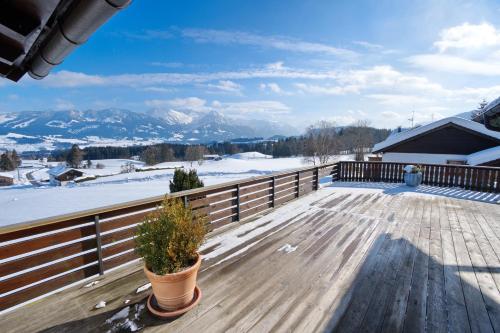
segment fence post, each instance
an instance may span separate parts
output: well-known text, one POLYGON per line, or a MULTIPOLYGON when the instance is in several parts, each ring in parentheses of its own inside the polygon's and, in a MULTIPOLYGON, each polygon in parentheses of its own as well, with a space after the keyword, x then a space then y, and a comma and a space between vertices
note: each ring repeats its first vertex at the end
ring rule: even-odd
POLYGON ((100 226, 99 215, 95 215, 94 219, 95 227, 96 239, 97 251, 99 270, 99 275, 103 275, 104 274, 104 270, 102 252, 102 244, 101 239, 100 226))
POLYGON ((300 171, 298 171, 297 174, 297 199, 300 195, 300 171))
POLYGON ((183 198, 184 207, 187 208, 188 206, 188 199, 187 195, 184 195, 183 198))
POLYGON ((237 221, 241 220, 240 219, 240 184, 237 184, 237 198, 236 196, 237 204, 236 206, 237 210, 237 221))
POLYGON ((337 179, 338 181, 342 181, 342 162, 340 161, 338 162, 337 175, 337 179))
POLYGON ((319 169, 321 168, 317 167, 316 168, 316 180, 315 189, 316 191, 319 190, 320 178, 320 174, 319 169))
POLYGON ((275 188, 276 184, 276 179, 274 175, 272 178, 272 206, 274 209, 275 205, 275 200, 276 186, 275 188))

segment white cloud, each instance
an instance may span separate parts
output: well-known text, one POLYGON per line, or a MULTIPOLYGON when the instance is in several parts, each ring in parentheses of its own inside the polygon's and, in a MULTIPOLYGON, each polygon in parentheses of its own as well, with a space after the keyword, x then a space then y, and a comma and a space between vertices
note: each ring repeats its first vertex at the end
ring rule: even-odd
POLYGON ((219 111, 220 111, 226 114, 239 115, 249 114, 262 113, 270 115, 278 115, 287 114, 291 111, 289 107, 283 103, 278 101, 266 100, 259 100, 257 101, 235 102, 217 103, 219 111))
POLYGON ((433 43, 439 52, 426 54, 419 54, 406 58, 405 61, 414 66, 431 71, 447 72, 453 74, 491 76, 496 76, 500 75, 500 30, 491 24, 486 22, 477 25, 466 23, 445 29, 440 32, 440 39, 433 43))
POLYGON ((238 95, 242 95, 241 94, 243 88, 242 85, 236 83, 230 80, 219 80, 217 84, 208 84, 207 87, 213 89, 224 92, 229 93, 233 93, 238 95))
POLYGON ((233 44, 248 45, 266 48, 271 48, 295 52, 310 53, 320 53, 337 56, 350 57, 354 57, 358 54, 350 50, 335 47, 325 44, 302 41, 298 39, 282 36, 265 36, 239 31, 231 31, 207 29, 184 29, 181 32, 184 37, 191 38, 198 42, 204 43, 227 44, 233 44))
POLYGON ((300 83, 296 83, 295 85, 299 90, 300 92, 307 93, 323 95, 344 95, 350 93, 359 93, 359 87, 354 85, 336 86, 327 85, 323 86, 324 85, 319 85, 300 83))
POLYGON ((395 112, 391 111, 384 111, 380 114, 384 117, 392 120, 397 119, 401 117, 401 115, 395 112))
POLYGON ((427 105, 432 103, 433 101, 428 98, 423 96, 395 94, 370 94, 366 96, 368 97, 377 100, 380 104, 389 106, 398 107, 410 107, 418 105, 427 105))
POLYGON ((165 100, 156 99, 145 101, 146 106, 158 109, 170 109, 170 108, 181 111, 194 112, 201 112, 218 111, 224 114, 234 116, 240 116, 244 117, 248 115, 254 115, 260 113, 271 115, 280 115, 287 114, 291 111, 289 107, 281 102, 269 100, 264 100, 237 102, 222 102, 215 100, 209 105, 206 100, 196 97, 190 97, 188 98, 180 98, 165 100))
POLYGON ((206 100, 196 97, 190 97, 186 98, 180 98, 164 100, 162 99, 154 99, 145 101, 146 106, 158 109, 169 108, 173 108, 177 110, 183 111, 204 112, 210 111, 211 109, 207 104, 206 100))
POLYGON ((153 73, 131 74, 111 75, 107 76, 101 75, 91 75, 82 73, 66 71, 61 71, 52 73, 43 80, 39 81, 32 80, 28 81, 33 84, 38 84, 50 87, 73 87, 96 86, 116 86, 139 87, 170 85, 180 85, 211 82, 212 81, 258 79, 273 79, 277 78, 296 79, 309 79, 313 80, 322 79, 330 79, 335 77, 337 73, 330 71, 313 71, 297 69, 293 69, 283 66, 283 63, 279 62, 259 68, 254 68, 246 70, 222 72, 202 73, 153 73))
POLYGON ((450 49, 481 49, 500 45, 500 31, 491 24, 486 22, 476 25, 465 22, 461 25, 452 27, 445 29, 440 32, 440 39, 433 44, 438 48, 440 52, 444 52, 450 49))
POLYGON ((174 37, 173 33, 169 31, 159 30, 145 30, 141 32, 123 32, 123 35, 131 39, 146 40, 153 40, 170 39, 174 37))
POLYGON ((269 82, 271 83, 261 83, 259 86, 260 90, 266 92, 271 92, 280 95, 291 95, 291 93, 284 90, 278 84, 274 82, 269 82))
POLYGON ((421 55, 412 56, 406 59, 411 64, 428 70, 441 71, 453 73, 480 75, 487 76, 500 76, 500 61, 490 62, 484 60, 473 60, 461 57, 451 55, 439 54, 423 54, 421 55))
POLYGON ((152 62, 151 65, 154 66, 169 68, 180 68, 184 66, 184 64, 179 62, 152 62))
POLYGON ((59 98, 58 97, 55 101, 55 109, 58 110, 66 110, 75 109, 75 105, 71 102, 67 100, 59 98))
POLYGON ((366 41, 353 41, 352 43, 363 47, 370 50, 382 50, 383 48, 383 46, 378 44, 371 43, 366 41))
POLYGON ((142 89, 143 91, 159 93, 171 93, 177 91, 173 88, 159 87, 153 86, 151 87, 146 87, 142 89))

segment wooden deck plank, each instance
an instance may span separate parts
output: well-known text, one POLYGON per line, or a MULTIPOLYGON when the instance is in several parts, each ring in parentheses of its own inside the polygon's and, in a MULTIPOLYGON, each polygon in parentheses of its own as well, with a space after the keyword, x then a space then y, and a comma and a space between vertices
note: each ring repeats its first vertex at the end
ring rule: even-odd
POLYGON ((430 245, 429 251, 430 256, 429 261, 427 305, 427 316, 426 331, 431 332, 447 332, 447 314, 445 300, 443 259, 442 255, 441 238, 441 221, 439 199, 435 198, 432 202, 431 207, 431 222, 430 245))
MULTIPOLYGON (((98 278, 101 283, 89 288, 78 286, 0 316, 2 331, 44 332, 77 331, 108 331, 112 327, 106 322, 125 306, 125 300, 130 300, 131 317, 138 315, 138 324, 147 332, 268 332, 368 331, 373 332, 426 331, 431 332, 465 332, 497 329, 497 306, 500 302, 499 281, 498 238, 495 231, 500 223, 492 218, 500 213, 500 206, 427 194, 388 194, 374 190, 324 189, 279 208, 262 218, 259 226, 236 231, 245 241, 226 252, 203 262, 198 281, 204 295, 199 305, 187 314, 171 322, 164 322, 154 318, 144 310, 144 299, 150 291, 135 294, 135 289, 147 282, 139 262, 98 278), (267 230, 261 229, 291 209, 296 209, 296 215, 267 230), (296 252, 287 253, 277 250, 285 244, 297 246, 296 252), (104 299, 109 304, 103 309, 95 310, 94 305, 104 299)), ((206 253, 212 253, 221 245, 218 239, 206 253)), ((246 223, 236 223, 227 232, 237 229, 246 223)), ((226 232, 216 235, 222 237, 226 232)))
POLYGON ((428 208, 427 206, 422 214, 422 220, 420 229, 420 233, 417 245, 417 254, 413 268, 412 279, 404 324, 403 328, 404 332, 421 332, 425 330, 426 322, 427 294, 428 269, 429 257, 430 222, 425 218, 428 208))
POLYGON ((454 205, 453 208, 454 214, 451 214, 452 220, 457 222, 457 230, 452 230, 452 236, 457 258, 457 264, 460 277, 462 281, 462 285, 470 326, 472 332, 494 332, 480 289, 472 264, 468 250, 464 238, 463 231, 460 226, 459 218, 460 212, 457 213, 457 209, 454 205))

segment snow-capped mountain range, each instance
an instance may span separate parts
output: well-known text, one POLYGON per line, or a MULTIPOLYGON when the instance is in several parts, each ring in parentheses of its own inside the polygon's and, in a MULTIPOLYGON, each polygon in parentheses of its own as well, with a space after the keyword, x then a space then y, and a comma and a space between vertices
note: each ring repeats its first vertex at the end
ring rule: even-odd
MULTIPOLYGON (((73 142, 84 143, 93 142, 130 142, 129 144, 148 142, 204 143, 208 142, 229 140, 244 137, 270 137, 274 135, 294 135, 299 132, 292 127, 276 122, 261 120, 241 120, 230 118, 216 111, 205 113, 170 110, 153 110, 146 112, 138 112, 122 109, 105 109, 101 110, 27 111, 8 113, 0 113, 0 149, 9 146, 28 143, 33 144, 47 142, 59 142, 58 147, 73 142)), ((45 148, 54 149, 53 145, 45 148)))

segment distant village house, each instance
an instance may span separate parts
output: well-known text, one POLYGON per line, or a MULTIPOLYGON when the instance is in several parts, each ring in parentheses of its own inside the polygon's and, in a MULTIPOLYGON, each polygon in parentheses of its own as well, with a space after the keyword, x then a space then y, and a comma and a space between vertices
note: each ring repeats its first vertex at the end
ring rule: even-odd
POLYGON ((83 172, 72 168, 68 168, 64 165, 60 165, 51 169, 48 171, 50 178, 50 184, 52 185, 59 186, 70 181, 74 181, 77 178, 83 176, 83 172))
POLYGON ((14 184, 14 178, 12 175, 5 173, 0 173, 0 186, 9 186, 14 184))

